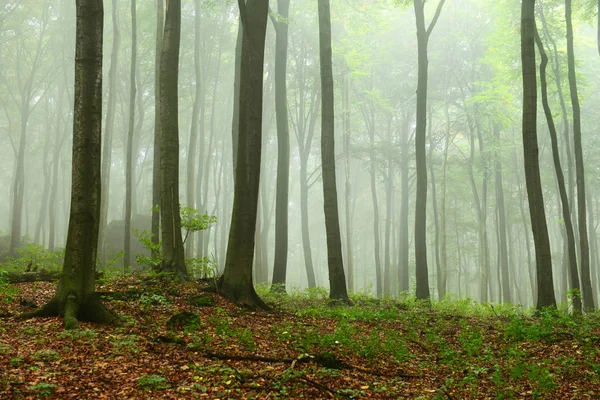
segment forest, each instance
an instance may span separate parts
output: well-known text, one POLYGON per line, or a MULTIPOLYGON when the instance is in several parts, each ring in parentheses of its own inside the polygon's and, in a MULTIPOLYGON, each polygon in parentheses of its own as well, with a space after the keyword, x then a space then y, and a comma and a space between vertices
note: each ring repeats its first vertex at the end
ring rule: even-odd
POLYGON ((600 0, 204 0, 102 1, 0 0, 0 229, 0 398, 387 398, 432 399, 594 398, 600 396, 600 246, 600 151, 600 97, 600 0))

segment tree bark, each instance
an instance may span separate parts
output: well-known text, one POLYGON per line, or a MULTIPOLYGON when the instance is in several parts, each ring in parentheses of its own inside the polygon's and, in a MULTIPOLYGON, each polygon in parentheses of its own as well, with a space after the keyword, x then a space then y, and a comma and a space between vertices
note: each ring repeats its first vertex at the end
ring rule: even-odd
POLYGON ((187 280, 188 277, 184 260, 184 256, 179 205, 179 139, 178 116, 178 74, 181 16, 181 0, 169 0, 167 4, 163 38, 160 61, 160 78, 159 89, 161 140, 160 150, 161 172, 161 186, 160 207, 162 234, 162 271, 175 274, 181 280, 187 280))
MULTIPOLYGON (((502 166, 499 152, 496 152, 496 159, 494 164, 496 201, 498 224, 499 246, 498 250, 499 254, 499 267, 501 272, 502 292, 502 298, 504 303, 510 303, 512 300, 511 296, 509 272, 508 250, 507 237, 506 216, 504 194, 502 170, 502 166)), ((496 141, 499 145, 501 143, 500 132, 500 127, 497 125, 494 126, 496 141)))
POLYGON ((131 265, 131 229, 132 207, 132 201, 134 185, 133 184, 133 148, 136 92, 136 73, 137 51, 137 28, 136 5, 136 0, 131 0, 131 24, 132 34, 131 38, 132 42, 130 66, 130 87, 128 131, 126 149, 126 162, 125 166, 126 184, 124 227, 124 243, 123 266, 125 272, 131 265))
POLYGON ((101 188, 101 130, 102 108, 102 53, 103 7, 101 0, 82 0, 77 3, 77 33, 75 61, 75 103, 74 107, 71 206, 64 264, 56 294, 45 306, 31 313, 22 314, 21 318, 36 317, 63 316, 65 329, 78 328, 78 320, 108 323, 117 321, 117 316, 103 306, 95 292, 94 268, 96 263, 100 212, 101 188))
MULTIPOLYGON (((540 38, 536 29, 535 36, 538 49, 541 57, 540 68, 540 82, 543 107, 549 129, 551 141, 553 159, 562 210, 562 216, 565 223, 567 241, 568 261, 568 265, 570 269, 570 280, 571 288, 577 291, 580 290, 575 238, 568 197, 560 159, 556 129, 549 103, 547 89, 546 70, 548 58, 540 38)), ((576 313, 580 314, 582 311, 582 304, 580 296, 573 296, 573 308, 576 313)))
POLYGON ((523 116, 522 129, 525 173, 527 190, 534 242, 536 253, 536 265, 538 292, 536 308, 540 310, 546 307, 556 307, 553 283, 553 276, 550 246, 545 214, 539 167, 537 133, 536 123, 537 97, 534 35, 535 29, 534 9, 535 5, 534 0, 523 0, 521 10, 521 46, 523 93, 523 116))
POLYGON ((408 292, 409 288, 409 228, 408 224, 409 204, 409 172, 410 150, 409 146, 410 142, 410 120, 408 112, 404 117, 401 133, 400 144, 401 157, 400 164, 401 190, 400 223, 400 231, 399 236, 400 240, 399 271, 399 292, 408 292))
POLYGON ((568 76, 571 99, 573 114, 573 128, 577 194, 578 225, 579 231, 581 267, 581 277, 583 293, 583 305, 587 311, 593 311, 595 307, 592 291, 590 272, 589 246, 586 211, 585 178, 583 154, 582 150, 580 105, 579 102, 575 66, 572 19, 571 0, 565 0, 565 14, 567 30, 567 48, 568 76))
POLYGON ((335 166, 334 112, 334 84, 332 66, 331 30, 330 5, 329 0, 318 0, 320 64, 322 100, 321 123, 321 154, 324 208, 327 243, 328 265, 330 288, 330 299, 349 303, 342 257, 335 166))
POLYGON ((243 30, 241 57, 239 111, 239 128, 233 209, 226 258, 225 269, 219 284, 219 290, 227 298, 240 305, 250 308, 268 309, 267 305, 259 298, 254 289, 252 279, 252 270, 254 254, 256 220, 258 203, 261 155, 262 125, 264 53, 266 29, 268 14, 268 0, 238 0, 243 30))
POLYGON ((289 15, 289 0, 278 0, 278 13, 285 21, 281 22, 273 20, 276 32, 275 73, 275 99, 277 130, 278 159, 277 164, 277 177, 275 221, 275 250, 272 283, 274 289, 285 291, 288 249, 288 213, 289 191, 289 172, 290 156, 289 133, 287 106, 287 86, 286 82, 287 70, 288 36, 288 26, 287 19, 289 15))
POLYGON ((435 15, 427 28, 425 24, 424 10, 425 0, 414 0, 414 7, 416 20, 418 53, 418 76, 416 110, 416 132, 415 139, 417 180, 415 222, 415 252, 416 274, 416 299, 429 300, 430 296, 427 259, 426 227, 427 183, 426 148, 427 100, 428 62, 427 49, 429 36, 438 19, 445 0, 439 0, 435 15))

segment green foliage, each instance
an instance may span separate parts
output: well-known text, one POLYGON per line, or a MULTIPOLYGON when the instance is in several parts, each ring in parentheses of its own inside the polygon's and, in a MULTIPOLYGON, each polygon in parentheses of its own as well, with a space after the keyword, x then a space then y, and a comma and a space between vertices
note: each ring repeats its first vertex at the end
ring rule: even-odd
POLYGON ((59 270, 62 266, 64 259, 64 249, 62 250, 51 252, 47 250, 41 245, 27 244, 26 247, 17 250, 18 257, 9 257, 3 265, 8 271, 15 271, 22 272, 28 265, 31 270, 45 269, 46 270, 59 270))
POLYGON ((80 340, 86 340, 95 338, 97 335, 97 331, 90 329, 85 329, 81 330, 68 330, 62 331, 58 333, 58 337, 63 339, 80 340))
POLYGON ((167 379, 159 375, 149 374, 144 375, 137 379, 137 384, 141 389, 146 390, 163 390, 168 388, 169 386, 167 382, 167 379))
POLYGON ((204 256, 206 257, 195 257, 186 259, 186 265, 189 272, 192 276, 197 277, 201 277, 207 279, 215 279, 217 276, 217 263, 213 258, 204 256))
POLYGON ((162 305, 166 305, 170 303, 168 299, 162 295, 155 293, 143 293, 139 299, 140 304, 145 308, 149 308, 152 306, 162 305))
POLYGON ((33 354, 32 354, 31 358, 38 361, 42 361, 46 362, 51 361, 55 361, 59 359, 59 356, 57 352, 52 350, 46 349, 37 351, 33 354))
POLYGON ((8 304, 13 303, 18 296, 20 291, 18 287, 13 285, 9 283, 7 277, 8 271, 4 270, 0 270, 0 304, 8 304))
POLYGON ((138 343, 138 339, 137 335, 128 335, 117 335, 113 336, 111 341, 113 346, 113 352, 116 354, 132 353, 134 354, 139 353, 140 349, 138 343))
POLYGON ((182 205, 180 206, 181 224, 181 228, 185 230, 186 234, 183 241, 185 242, 189 234, 195 232, 208 229, 210 225, 217 222, 216 216, 211 216, 206 213, 202 214, 197 210, 191 207, 182 205))
POLYGON ((57 388, 57 386, 53 384, 47 383, 42 382, 31 386, 30 385, 28 389, 32 391, 36 392, 37 395, 43 397, 49 397, 53 396, 57 388))
POLYGON ((161 249, 162 244, 160 241, 157 243, 153 243, 152 238, 152 234, 145 230, 141 231, 137 229, 131 228, 134 235, 146 249, 150 251, 150 256, 143 254, 139 253, 135 255, 136 264, 150 267, 154 270, 158 269, 162 262, 161 249), (154 254, 158 256, 151 256, 154 254))

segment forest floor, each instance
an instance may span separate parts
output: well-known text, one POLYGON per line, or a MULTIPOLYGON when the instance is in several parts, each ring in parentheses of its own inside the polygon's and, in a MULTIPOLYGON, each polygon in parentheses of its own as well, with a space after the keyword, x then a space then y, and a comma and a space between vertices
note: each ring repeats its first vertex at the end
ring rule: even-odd
POLYGON ((234 398, 264 399, 268 398, 455 399, 483 399, 542 398, 583 399, 600 397, 600 314, 578 318, 547 313, 534 317, 520 310, 504 306, 478 305, 470 301, 444 301, 428 307, 411 301, 378 300, 362 295, 353 297, 354 306, 330 306, 323 290, 295 292, 287 296, 270 294, 266 289, 259 290, 262 296, 276 310, 271 313, 247 311, 236 307, 215 294, 208 294, 211 306, 190 305, 190 296, 201 294, 204 283, 175 284, 145 281, 139 277, 124 276, 98 285, 97 290, 104 292, 104 303, 123 317, 123 325, 114 327, 82 322, 80 330, 65 331, 59 318, 16 320, 15 316, 49 300, 55 291, 55 283, 40 282, 9 285, 0 283, 0 399, 49 398, 137 399, 234 398), (173 314, 188 311, 178 323, 166 325, 173 314))

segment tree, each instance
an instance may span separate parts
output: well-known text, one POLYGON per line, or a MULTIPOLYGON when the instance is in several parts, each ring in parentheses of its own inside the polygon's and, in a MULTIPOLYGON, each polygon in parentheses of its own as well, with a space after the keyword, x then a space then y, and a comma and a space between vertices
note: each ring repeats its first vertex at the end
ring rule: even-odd
POLYGON ((160 69, 159 88, 161 143, 160 148, 160 177, 161 187, 160 206, 162 241, 162 271, 176 274, 180 280, 186 280, 188 277, 185 264, 179 207, 179 140, 178 117, 178 71, 181 21, 181 0, 169 0, 166 5, 166 13, 160 61, 160 69))
POLYGON ((589 246, 586 211, 585 178, 581 134, 581 121, 575 65, 572 19, 572 13, 571 0, 565 0, 565 14, 567 30, 567 48, 568 76, 573 115, 573 131, 576 177, 578 221, 580 246, 581 276, 583 293, 583 303, 586 310, 591 311, 595 308, 590 277, 590 267, 589 246))
POLYGON ((289 138, 289 129, 287 107, 287 85, 286 81, 287 71, 288 26, 289 0, 278 0, 278 12, 282 22, 273 16, 272 19, 276 34, 275 69, 275 94, 278 154, 277 172, 275 240, 275 251, 272 284, 272 288, 285 291, 286 274, 287 270, 288 236, 288 215, 290 151, 289 138))
MULTIPOLYGON (((549 129, 551 141, 553 160, 562 209, 562 214, 565 224, 567 239, 567 248, 570 272, 571 284, 572 289, 579 291, 579 275, 577 265, 577 259, 575 237, 565 180, 561 164, 556 129, 549 103, 547 90, 546 69, 548 62, 548 58, 541 40, 536 29, 535 34, 536 43, 541 57, 540 68, 540 82, 543 107, 549 129)), ((580 296, 573 296, 573 308, 576 313, 580 314, 582 310, 582 304, 580 296)))
POLYGON ((22 318, 37 317, 63 316, 65 329, 73 329, 78 327, 78 320, 106 323, 117 322, 117 316, 104 306, 95 292, 95 282, 94 269, 96 264, 100 210, 101 179, 100 181, 102 98, 102 58, 103 4, 102 0, 79 0, 76 6, 77 23, 76 32, 75 79, 75 94, 73 130, 72 175, 71 203, 67 241, 63 267, 56 293, 49 303, 34 312, 21 315, 22 318))
MULTIPOLYGON (((162 43, 162 38, 164 17, 163 0, 156 0, 156 13, 157 18, 156 25, 155 62, 155 107, 154 130, 153 164, 152 187, 152 216, 151 225, 152 241, 155 246, 152 248, 158 248, 160 231, 160 198, 161 194, 160 155, 161 136, 160 119, 160 96, 159 92, 160 82, 160 66, 162 43)), ((153 250, 153 257, 158 257, 158 251, 153 250)))
POLYGON ((326 229, 329 280, 330 284, 330 299, 349 303, 343 264, 340 233, 335 166, 334 115, 334 86, 332 64, 331 31, 330 4, 329 0, 318 0, 319 38, 322 103, 321 119, 321 155, 325 219, 326 229))
POLYGON ((534 16, 535 4, 534 0, 523 0, 521 10, 521 48, 523 91, 523 108, 522 133, 525 175, 536 258, 537 292, 537 310, 556 306, 553 283, 552 263, 548 231, 546 221, 540 175, 538 154, 537 127, 537 92, 534 37, 535 27, 535 21, 534 16))
POLYGON ((132 44, 130 66, 130 86, 128 130, 126 148, 125 166, 126 184, 124 227, 124 246, 123 265, 125 271, 130 267, 131 228, 132 206, 133 178, 134 165, 133 160, 133 147, 134 127, 135 107, 136 85, 137 40, 137 29, 136 0, 131 0, 131 21, 132 37, 131 35, 132 44))
POLYGON ((242 38, 240 70, 239 117, 238 144, 237 148, 234 191, 234 199, 224 273, 218 283, 218 289, 222 295, 241 306, 265 309, 269 308, 257 295, 253 286, 252 276, 260 174, 262 128, 262 112, 264 57, 266 30, 268 15, 268 0, 238 0, 241 22, 243 31, 242 38))
POLYGON ((416 128, 415 139, 417 180, 415 214, 415 251, 416 273, 416 298, 421 299, 430 299, 428 278, 426 230, 427 182, 426 151, 427 98, 428 68, 428 40, 442 10, 445 0, 440 0, 433 18, 428 27, 425 26, 424 8, 425 0, 414 0, 414 7, 416 20, 418 53, 418 75, 416 109, 416 128))

